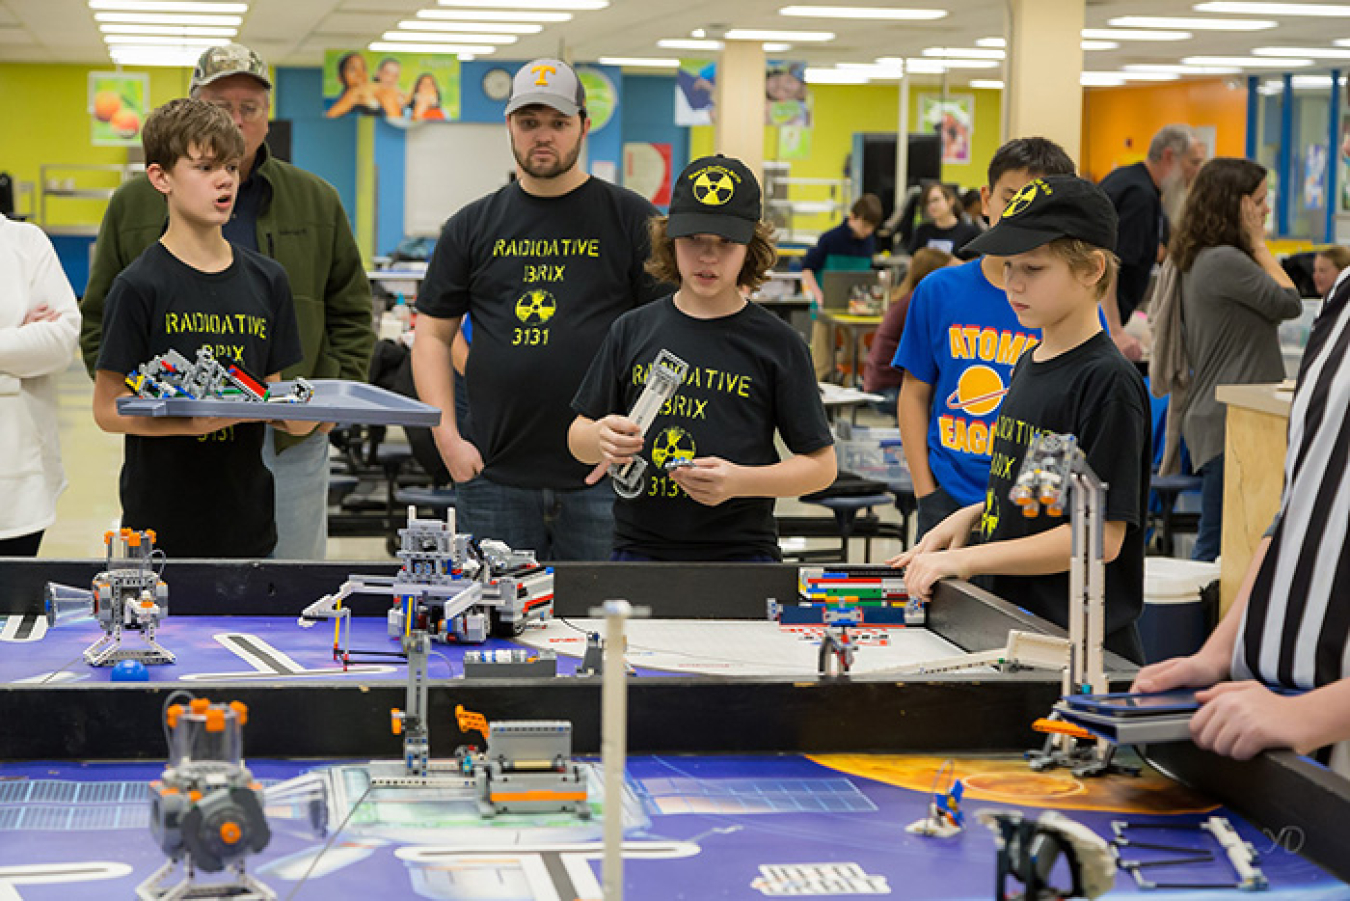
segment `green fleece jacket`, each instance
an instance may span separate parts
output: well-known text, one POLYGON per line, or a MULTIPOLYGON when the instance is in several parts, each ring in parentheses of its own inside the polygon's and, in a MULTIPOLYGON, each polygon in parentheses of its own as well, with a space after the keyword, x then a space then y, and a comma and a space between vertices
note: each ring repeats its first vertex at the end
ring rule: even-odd
MULTIPOLYGON (((282 265, 289 278, 303 351, 302 362, 283 371, 282 378, 338 378, 365 382, 374 339, 371 291, 352 232, 336 190, 321 178, 270 156, 264 146, 259 152, 255 173, 267 186, 257 223, 258 249, 282 265)), ((105 299, 116 276, 161 236, 167 226, 167 207, 163 196, 142 175, 119 187, 113 196, 100 226, 88 286, 80 304, 83 320, 80 343, 86 366, 92 377, 99 353, 105 299)), ((278 433, 278 448, 291 447, 298 440, 278 433)))

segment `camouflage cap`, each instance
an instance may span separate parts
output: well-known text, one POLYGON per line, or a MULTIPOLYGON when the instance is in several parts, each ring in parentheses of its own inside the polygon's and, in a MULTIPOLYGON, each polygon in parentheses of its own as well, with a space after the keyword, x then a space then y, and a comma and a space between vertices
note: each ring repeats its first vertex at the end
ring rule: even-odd
POLYGON ((231 43, 207 49, 200 57, 194 70, 190 87, 191 92, 225 77, 238 74, 250 75, 258 80, 268 89, 272 88, 267 67, 259 55, 245 46, 235 43, 231 43))

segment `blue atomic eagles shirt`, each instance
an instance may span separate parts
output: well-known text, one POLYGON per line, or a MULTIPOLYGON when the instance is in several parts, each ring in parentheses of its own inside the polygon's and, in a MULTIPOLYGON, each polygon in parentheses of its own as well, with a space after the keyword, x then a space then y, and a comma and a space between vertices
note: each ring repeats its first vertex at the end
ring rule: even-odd
POLYGON ((1040 331, 1021 326, 1003 291, 987 281, 977 259, 961 266, 937 270, 922 280, 914 292, 903 335, 892 365, 933 386, 933 400, 928 433, 928 459, 936 482, 964 507, 984 499, 989 475, 993 428, 1014 367, 1020 356, 1040 342, 1040 331))

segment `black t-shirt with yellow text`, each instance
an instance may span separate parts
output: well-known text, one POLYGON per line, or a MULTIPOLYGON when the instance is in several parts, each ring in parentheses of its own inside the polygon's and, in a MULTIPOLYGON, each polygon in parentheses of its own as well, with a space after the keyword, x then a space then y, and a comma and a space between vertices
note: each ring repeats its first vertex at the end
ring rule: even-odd
MULTIPOLYGON (((1103 331, 1082 344, 1051 359, 1037 363, 1034 351, 1024 354, 1015 367, 996 423, 985 509, 978 526, 979 537, 985 542, 1011 540, 1043 532, 1068 523, 1068 515, 1053 518, 1043 508, 1036 518, 1028 518, 1008 499, 1031 440, 1042 431, 1075 435, 1092 469, 1107 486, 1104 520, 1125 522, 1128 526, 1119 556, 1105 567, 1105 633, 1111 650, 1130 651, 1119 634, 1135 622, 1142 610, 1144 567, 1144 516, 1147 509, 1152 452, 1150 406, 1141 376, 1103 331)), ((995 594, 1061 626, 1067 626, 1068 574, 1036 576, 994 576, 991 585, 995 594)))
MULTIPOLYGON (((208 345, 223 366, 238 365, 259 380, 301 360, 302 353, 290 289, 284 270, 274 261, 235 245, 232 265, 218 273, 204 273, 179 260, 157 241, 119 275, 108 292, 103 319, 103 339, 96 369, 125 374, 172 348, 193 362, 200 346, 208 345)), ((258 558, 269 555, 276 543, 273 480, 261 458, 265 423, 245 423, 199 437, 126 437, 120 488, 123 527, 155 530, 158 547, 171 557, 258 558)), ((247 417, 247 404, 240 402, 240 417, 247 417)))
POLYGON ((590 468, 579 464, 567 451, 566 434, 572 418, 569 403, 611 324, 622 314, 669 291, 642 271, 648 255, 648 222, 658 211, 638 195, 593 177, 563 197, 533 197, 515 182, 465 207, 447 222, 434 252, 417 301, 418 313, 442 318, 471 315, 474 336, 466 373, 473 440, 485 460, 484 476, 498 483, 524 488, 580 489, 590 468))
POLYGON ((661 560, 721 560, 765 555, 780 558, 771 498, 736 498, 711 507, 692 500, 664 469, 667 461, 713 456, 746 466, 772 465, 780 460, 773 438, 777 430, 792 454, 810 453, 833 444, 806 343, 789 325, 751 302, 731 316, 707 320, 687 316, 668 298, 628 314, 616 321, 573 401, 574 411, 595 421, 611 413, 627 414, 642 392, 650 365, 666 349, 689 364, 683 383, 647 430, 643 456, 648 462, 642 494, 636 499, 615 501, 615 549, 661 560))

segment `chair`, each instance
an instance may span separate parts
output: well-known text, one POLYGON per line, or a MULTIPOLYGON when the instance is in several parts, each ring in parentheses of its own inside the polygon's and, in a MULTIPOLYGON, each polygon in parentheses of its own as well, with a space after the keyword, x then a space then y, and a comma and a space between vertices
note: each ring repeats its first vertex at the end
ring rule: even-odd
POLYGON ((1175 546, 1174 534, 1179 531, 1194 533, 1198 527, 1198 513, 1177 513, 1174 508, 1181 494, 1189 492, 1200 493, 1203 479, 1197 475, 1177 475, 1161 476, 1154 474, 1150 484, 1152 496, 1156 499, 1156 505, 1151 503, 1149 515, 1151 523, 1157 530, 1157 547, 1162 556, 1173 557, 1175 546))
POLYGON ((842 561, 849 560, 849 540, 857 532, 864 540, 864 561, 870 564, 871 539, 884 533, 874 511, 875 506, 888 506, 895 499, 888 492, 867 495, 827 497, 808 500, 804 498, 804 502, 823 506, 832 512, 841 542, 839 554, 842 561), (859 513, 863 514, 863 523, 859 522, 859 513), (864 523, 868 526, 864 529, 857 528, 864 523))

